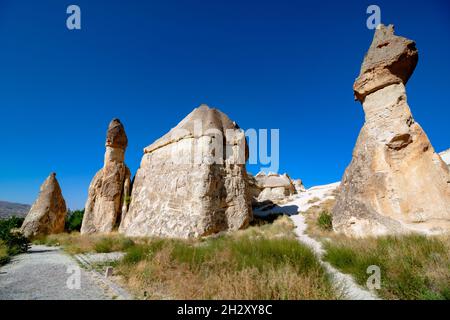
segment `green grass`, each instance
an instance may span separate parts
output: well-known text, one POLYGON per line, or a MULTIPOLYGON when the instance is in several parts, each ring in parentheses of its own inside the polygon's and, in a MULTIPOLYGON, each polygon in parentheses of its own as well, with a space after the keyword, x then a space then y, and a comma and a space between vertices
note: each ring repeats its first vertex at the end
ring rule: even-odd
POLYGON ((323 230, 327 231, 331 231, 332 229, 332 216, 326 211, 322 211, 319 215, 317 219, 317 225, 323 230))
POLYGON ((373 265, 379 266, 381 270, 381 288, 378 292, 380 296, 386 299, 400 299, 405 300, 418 299, 422 300, 431 299, 450 299, 450 270, 449 243, 448 239, 433 237, 427 237, 419 235, 408 235, 395 237, 391 236, 374 239, 341 239, 325 243, 326 254, 325 259, 342 271, 353 275, 360 285, 365 285, 369 275, 366 272, 368 266, 373 265))
POLYGON ((233 234, 196 241, 161 239, 149 239, 128 248, 124 259, 118 265, 119 272, 125 278, 128 285, 139 296, 150 298, 205 299, 332 299, 336 298, 329 279, 327 275, 310 249, 300 244, 292 234, 292 226, 287 218, 283 218, 271 225, 250 228, 233 234))
POLYGON ((72 232, 69 234, 65 233, 50 235, 38 238, 33 241, 34 244, 41 244, 51 246, 62 246, 66 252, 72 254, 87 253, 89 252, 106 253, 117 251, 123 251, 134 245, 134 241, 119 234, 113 233, 106 235, 81 235, 77 232, 72 232))

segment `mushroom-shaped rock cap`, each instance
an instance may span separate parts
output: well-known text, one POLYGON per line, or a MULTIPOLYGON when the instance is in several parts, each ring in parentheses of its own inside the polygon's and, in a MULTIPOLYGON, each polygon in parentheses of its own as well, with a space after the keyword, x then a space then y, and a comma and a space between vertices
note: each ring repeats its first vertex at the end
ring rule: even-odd
POLYGON ((118 148, 125 149, 127 148, 128 141, 127 136, 125 132, 124 126, 122 124, 119 119, 113 119, 110 123, 107 131, 106 146, 114 148, 118 148))
POLYGON ((376 29, 372 43, 364 59, 359 76, 354 83, 354 88, 355 98, 363 102, 367 95, 392 84, 401 83, 406 84, 413 72, 418 62, 418 53, 414 41, 394 34, 394 25, 385 26, 381 24, 376 29))
POLYGON ((202 104, 183 119, 176 127, 172 129, 165 135, 143 150, 148 153, 167 145, 188 137, 198 138, 207 135, 213 135, 218 132, 222 133, 224 137, 228 138, 226 134, 226 130, 235 130, 240 129, 236 122, 230 120, 228 116, 219 110, 208 106, 204 104, 202 104))

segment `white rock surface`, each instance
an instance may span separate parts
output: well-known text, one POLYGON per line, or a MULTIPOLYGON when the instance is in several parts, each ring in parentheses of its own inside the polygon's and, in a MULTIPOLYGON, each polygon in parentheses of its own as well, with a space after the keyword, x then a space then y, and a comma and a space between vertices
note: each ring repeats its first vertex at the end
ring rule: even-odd
POLYGON ((334 193, 341 183, 337 182, 332 184, 317 186, 306 190, 306 191, 294 196, 292 200, 284 204, 277 206, 272 209, 264 211, 255 211, 255 216, 261 216, 273 214, 286 214, 290 216, 295 226, 295 232, 299 241, 312 249, 325 269, 331 276, 335 290, 343 296, 343 298, 351 300, 377 300, 378 298, 375 294, 366 289, 359 286, 350 275, 344 274, 326 262, 322 260, 323 255, 325 252, 320 242, 306 234, 307 226, 303 212, 305 212, 311 207, 330 199, 334 199, 334 193))

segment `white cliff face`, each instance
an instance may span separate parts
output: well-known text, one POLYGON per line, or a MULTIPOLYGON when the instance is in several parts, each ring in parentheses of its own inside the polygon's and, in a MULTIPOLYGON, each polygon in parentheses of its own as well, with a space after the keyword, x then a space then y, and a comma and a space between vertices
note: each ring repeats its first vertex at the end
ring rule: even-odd
POLYGON ((450 167, 450 149, 447 150, 440 153, 439 154, 444 162, 450 167))
POLYGON ((56 178, 56 174, 52 173, 44 182, 41 187, 39 195, 28 213, 21 228, 21 232, 27 237, 32 238, 38 236, 64 232, 65 218, 67 213, 66 204, 64 199, 58 182, 56 178))
POLYGON ((141 164, 134 181, 129 211, 123 218, 119 231, 129 236, 152 236, 186 238, 205 236, 222 231, 235 230, 246 227, 252 218, 252 214, 245 166, 246 156, 246 144, 244 132, 223 113, 203 105, 190 114, 166 135, 145 149, 141 164))
POLYGON ((114 119, 110 124, 107 133, 105 157, 104 158, 104 167, 97 172, 90 185, 81 231, 82 234, 99 233, 104 233, 111 232, 118 223, 121 216, 126 213, 127 207, 127 200, 130 194, 130 175, 130 171, 124 162, 125 152, 128 141, 123 126, 118 119, 114 119))
POLYGON ((344 175, 336 205, 333 211, 333 226, 336 231, 359 237, 400 233, 415 231, 430 233, 438 233, 450 230, 450 177, 448 168, 435 151, 422 128, 414 120, 407 102, 406 93, 404 84, 412 73, 417 62, 417 52, 413 41, 393 35, 393 27, 381 27, 376 31, 374 40, 364 61, 360 76, 356 81, 354 87, 356 97, 362 102, 365 114, 365 122, 353 152, 353 160, 344 175))

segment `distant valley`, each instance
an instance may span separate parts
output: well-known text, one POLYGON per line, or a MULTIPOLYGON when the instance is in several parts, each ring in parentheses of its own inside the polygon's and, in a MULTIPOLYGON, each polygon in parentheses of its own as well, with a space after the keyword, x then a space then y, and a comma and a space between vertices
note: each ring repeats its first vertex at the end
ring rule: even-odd
POLYGON ((14 216, 21 217, 25 217, 29 211, 31 207, 30 205, 24 204, 15 203, 4 201, 0 201, 0 219, 7 218, 14 216))

